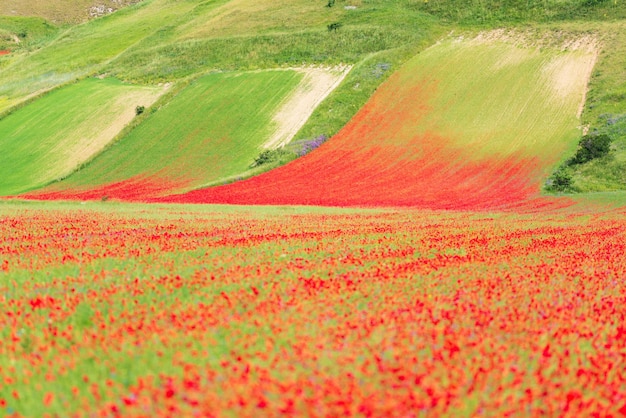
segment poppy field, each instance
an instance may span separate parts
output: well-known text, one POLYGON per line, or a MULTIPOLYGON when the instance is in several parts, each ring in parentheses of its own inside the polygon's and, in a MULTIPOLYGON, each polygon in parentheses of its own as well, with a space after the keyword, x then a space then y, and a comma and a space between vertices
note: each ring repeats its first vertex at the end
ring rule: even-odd
POLYGON ((0 205, 0 296, 2 303, 0 350, 0 414, 8 416, 241 416, 276 415, 343 416, 517 415, 532 416, 618 416, 626 414, 626 328, 624 324, 626 309, 626 225, 624 209, 600 210, 566 209, 528 213, 409 210, 379 210, 288 207, 248 207, 5 202, 0 205))

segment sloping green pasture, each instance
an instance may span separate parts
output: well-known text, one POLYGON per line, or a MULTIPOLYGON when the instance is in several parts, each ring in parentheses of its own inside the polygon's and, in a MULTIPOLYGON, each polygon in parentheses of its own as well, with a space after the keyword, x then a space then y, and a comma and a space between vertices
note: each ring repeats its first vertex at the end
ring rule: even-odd
POLYGON ((44 190, 72 190, 119 182, 140 176, 184 183, 192 188, 246 171, 259 153, 261 145, 272 135, 273 127, 272 118, 280 104, 301 80, 302 75, 296 71, 283 70, 261 72, 212 74, 194 81, 167 104, 151 115, 127 136, 114 144, 85 167, 60 183, 54 184, 44 190))
POLYGON ((80 82, 52 92, 28 105, 21 108, 0 121, 0 194, 5 195, 19 193, 45 184, 60 177, 66 176, 94 154, 102 150, 135 115, 135 107, 139 105, 148 106, 163 92, 162 88, 129 86, 113 79, 100 80, 94 79, 87 79, 80 82))

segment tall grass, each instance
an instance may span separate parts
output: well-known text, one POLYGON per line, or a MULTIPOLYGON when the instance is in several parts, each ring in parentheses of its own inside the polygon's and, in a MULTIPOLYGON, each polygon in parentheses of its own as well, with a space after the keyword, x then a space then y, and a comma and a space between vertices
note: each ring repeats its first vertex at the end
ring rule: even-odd
POLYGON ((561 22, 571 20, 613 20, 626 18, 626 2, 621 0, 481 0, 421 0, 414 3, 419 10, 432 14, 441 18, 445 21, 465 25, 484 25, 489 26, 535 22, 561 22))

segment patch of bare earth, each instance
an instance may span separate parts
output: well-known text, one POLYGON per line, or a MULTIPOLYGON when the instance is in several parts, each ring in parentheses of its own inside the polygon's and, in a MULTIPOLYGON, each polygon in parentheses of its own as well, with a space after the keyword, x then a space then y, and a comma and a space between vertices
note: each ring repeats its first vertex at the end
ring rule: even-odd
POLYGON ((351 69, 351 66, 338 66, 329 68, 300 68, 294 69, 304 74, 302 81, 294 91, 283 103, 273 119, 277 127, 273 134, 263 147, 267 149, 275 149, 288 143, 296 134, 309 118, 317 106, 340 84, 351 69))
MULTIPOLYGON (((536 49, 540 51, 543 47, 564 52, 577 52, 572 54, 566 54, 549 60, 543 68, 543 76, 548 78, 552 87, 552 96, 554 100, 567 99, 572 91, 582 91, 578 108, 577 116, 580 120, 585 104, 589 81, 601 48, 601 43, 596 35, 587 33, 582 34, 558 30, 531 30, 523 31, 517 30, 500 29, 482 32, 471 40, 475 43, 481 43, 502 42, 512 44, 524 49, 536 49)), ((513 64, 515 60, 514 56, 503 57, 502 65, 513 64)))

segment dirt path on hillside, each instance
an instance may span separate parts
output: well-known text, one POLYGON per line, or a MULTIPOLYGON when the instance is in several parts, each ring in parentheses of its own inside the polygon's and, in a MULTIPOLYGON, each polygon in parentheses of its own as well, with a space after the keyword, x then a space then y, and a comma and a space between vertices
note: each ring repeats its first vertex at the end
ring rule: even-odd
POLYGON ((353 66, 337 66, 330 68, 298 68, 294 70, 304 73, 304 77, 296 89, 283 103, 273 119, 277 126, 276 130, 269 140, 262 146, 267 149, 274 149, 284 145, 292 139, 308 119, 316 108, 343 80, 353 66))

